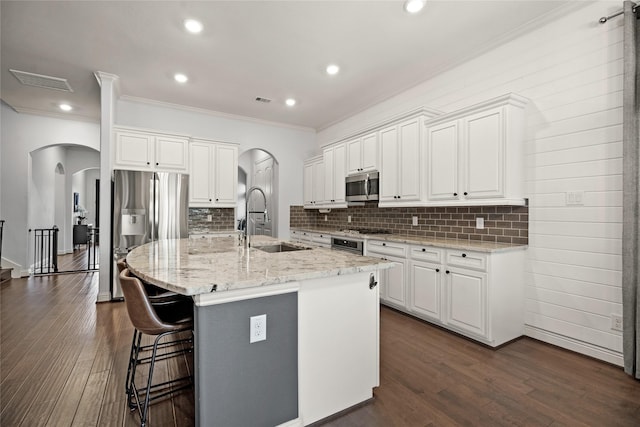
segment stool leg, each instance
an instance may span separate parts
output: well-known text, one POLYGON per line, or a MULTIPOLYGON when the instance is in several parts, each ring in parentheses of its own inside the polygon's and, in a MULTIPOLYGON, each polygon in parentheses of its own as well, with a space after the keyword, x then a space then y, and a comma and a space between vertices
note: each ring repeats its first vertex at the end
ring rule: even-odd
POLYGON ((134 384, 135 380, 135 376, 137 368, 141 346, 142 333, 134 329, 134 335, 132 345, 131 355, 128 373, 127 374, 127 384, 126 382, 128 404, 130 409, 133 410, 137 407, 133 399, 133 395, 135 392, 134 384))
POLYGON ((145 426, 147 417, 150 400, 152 384, 152 381, 155 364, 159 341, 166 335, 172 334, 174 332, 167 332, 169 333, 164 333, 157 336, 154 342, 148 376, 147 387, 146 389, 144 405, 141 416, 141 427, 145 426))

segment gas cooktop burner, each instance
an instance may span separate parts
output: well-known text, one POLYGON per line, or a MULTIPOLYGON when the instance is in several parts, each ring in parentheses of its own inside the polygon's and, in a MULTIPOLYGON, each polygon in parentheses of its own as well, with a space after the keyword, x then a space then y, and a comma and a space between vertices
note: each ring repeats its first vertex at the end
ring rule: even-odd
POLYGON ((352 234, 388 234, 392 233, 388 230, 384 229, 378 229, 360 228, 356 228, 354 229, 345 229, 341 230, 342 232, 352 234))

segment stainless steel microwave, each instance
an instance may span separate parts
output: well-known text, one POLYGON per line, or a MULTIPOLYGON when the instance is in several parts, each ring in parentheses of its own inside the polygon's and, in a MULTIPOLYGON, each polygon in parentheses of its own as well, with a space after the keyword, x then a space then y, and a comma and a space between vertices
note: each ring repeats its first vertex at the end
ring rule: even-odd
POLYGON ((375 201, 379 200, 379 172, 375 171, 376 172, 368 172, 357 174, 358 175, 347 176, 345 180, 345 187, 346 201, 375 201))

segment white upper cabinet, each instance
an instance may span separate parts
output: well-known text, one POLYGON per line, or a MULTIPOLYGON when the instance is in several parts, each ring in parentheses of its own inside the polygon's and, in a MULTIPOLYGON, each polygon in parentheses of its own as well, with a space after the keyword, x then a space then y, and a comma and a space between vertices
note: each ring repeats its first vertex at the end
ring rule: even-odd
POLYGON ((377 170, 378 166, 378 132, 372 133, 347 142, 346 144, 347 150, 347 169, 346 174, 349 175, 356 174, 360 172, 371 171, 377 170))
POLYGON ((190 160, 189 177, 190 181, 189 196, 189 206, 194 207, 206 207, 235 208, 237 201, 238 148, 236 145, 205 140, 193 139, 190 144, 190 160))
POLYGON ((381 155, 380 170, 380 197, 379 202, 380 206, 400 205, 409 202, 414 202, 420 200, 420 127, 421 119, 417 117, 380 131, 380 151, 381 155))
POLYGON ((342 207, 346 206, 345 193, 345 173, 346 151, 345 144, 339 144, 326 147, 323 152, 324 178, 324 200, 323 204, 327 207, 342 207))
POLYGON ((325 184, 324 175, 324 164, 322 155, 306 161, 304 165, 304 185, 303 190, 304 208, 316 208, 321 207, 325 200, 324 189, 325 184))
POLYGON ((187 172, 188 164, 188 137, 169 135, 158 133, 119 128, 115 130, 114 168, 138 170, 187 172))
POLYGON ((453 113, 444 115, 427 121, 423 152, 424 158, 423 164, 426 193, 425 198, 428 205, 453 205, 457 204, 474 205, 503 204, 520 205, 525 204, 524 194, 523 111, 527 99, 511 94, 453 113))

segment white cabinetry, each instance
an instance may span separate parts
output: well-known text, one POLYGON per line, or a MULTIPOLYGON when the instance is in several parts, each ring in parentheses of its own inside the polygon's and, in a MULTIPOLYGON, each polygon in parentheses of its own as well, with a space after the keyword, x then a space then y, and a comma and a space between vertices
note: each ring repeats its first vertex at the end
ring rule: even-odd
POLYGON ((323 205, 326 207, 346 207, 345 192, 345 171, 346 151, 345 144, 337 144, 325 148, 323 152, 324 178, 324 200, 323 205))
POLYGON ((188 138, 176 135, 171 135, 132 129, 115 128, 115 138, 113 163, 115 169, 123 169, 157 171, 187 172, 188 138))
POLYGON ((305 243, 327 248, 331 248, 331 235, 324 233, 311 232, 307 231, 293 230, 291 232, 291 240, 301 243, 305 243))
POLYGON ((510 94, 457 112, 440 116, 425 122, 426 134, 424 140, 424 178, 427 204, 436 205, 453 205, 457 204, 474 205, 503 204, 519 205, 524 204, 523 110, 527 100, 516 95, 510 94))
POLYGON ((381 154, 380 169, 380 193, 379 206, 394 206, 409 202, 414 202, 420 200, 420 129, 421 117, 416 117, 380 131, 380 150, 381 154))
POLYGON ((438 321, 442 321, 442 283, 441 266, 444 250, 431 247, 410 247, 409 276, 409 281, 410 299, 409 310, 426 319, 438 321))
POLYGON ((406 309, 407 304, 406 279, 406 256, 407 246, 403 244, 392 242, 387 242, 372 240, 366 242, 366 256, 378 257, 384 260, 392 261, 395 265, 391 268, 380 272, 380 299, 386 304, 401 309, 406 309))
POLYGON ((193 207, 222 207, 235 208, 237 201, 237 181, 238 159, 238 149, 236 145, 205 140, 193 139, 190 144, 190 163, 189 174, 190 184, 189 205, 193 207))
POLYGON ((378 170, 378 136, 377 131, 350 141, 346 142, 347 156, 347 175, 355 174, 361 172, 378 170))
POLYGON ((318 156, 306 161, 304 165, 304 192, 303 196, 304 200, 304 208, 318 208, 325 201, 324 192, 324 165, 322 156, 318 156))

